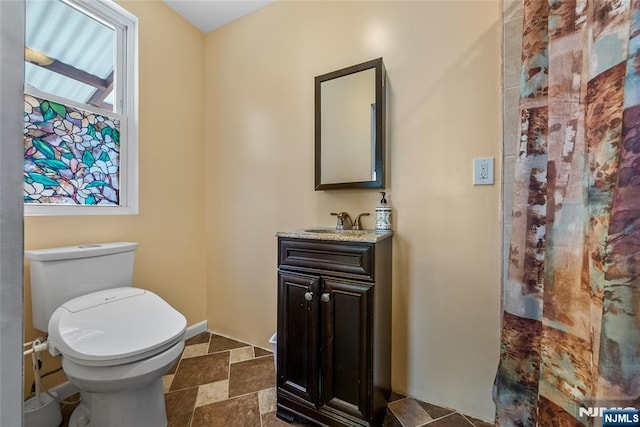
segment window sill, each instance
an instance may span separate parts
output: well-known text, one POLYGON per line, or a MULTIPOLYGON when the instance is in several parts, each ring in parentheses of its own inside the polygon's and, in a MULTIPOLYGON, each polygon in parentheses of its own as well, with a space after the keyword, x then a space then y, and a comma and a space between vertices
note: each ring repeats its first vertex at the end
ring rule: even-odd
POLYGON ((89 206, 57 205, 40 205, 24 204, 24 216, 68 216, 113 215, 138 215, 138 207, 103 206, 89 206))

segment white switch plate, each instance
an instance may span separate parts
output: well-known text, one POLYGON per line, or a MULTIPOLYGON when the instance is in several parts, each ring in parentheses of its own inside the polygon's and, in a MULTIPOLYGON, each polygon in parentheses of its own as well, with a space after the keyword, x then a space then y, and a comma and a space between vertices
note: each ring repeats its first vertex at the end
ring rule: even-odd
POLYGON ((487 157, 485 158, 474 158, 473 179, 473 185, 490 185, 494 184, 494 157, 487 157))

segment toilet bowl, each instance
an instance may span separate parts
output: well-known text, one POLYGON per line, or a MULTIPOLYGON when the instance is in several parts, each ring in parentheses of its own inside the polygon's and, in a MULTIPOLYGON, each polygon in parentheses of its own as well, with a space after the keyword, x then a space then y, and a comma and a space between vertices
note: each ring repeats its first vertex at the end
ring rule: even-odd
POLYGON ((79 389, 84 403, 77 407, 70 423, 70 427, 88 426, 95 427, 145 427, 165 426, 167 422, 162 383, 162 376, 177 362, 184 347, 185 318, 157 295, 143 289, 123 287, 94 292, 71 300, 61 305, 53 314, 49 323, 49 348, 52 355, 62 355, 62 367, 70 382, 79 389))
POLYGON ((31 261, 31 284, 34 297, 34 325, 42 330, 42 319, 47 319, 49 353, 61 356, 63 369, 69 381, 79 389, 82 399, 72 415, 69 423, 69 427, 161 427, 167 424, 162 377, 179 359, 183 349, 186 326, 186 318, 153 292, 129 286, 133 268, 133 251, 138 245, 129 243, 118 243, 25 252, 31 261), (91 272, 81 276, 85 263, 91 272))
POLYGON ((162 377, 178 360, 184 347, 185 318, 157 295, 145 290, 131 287, 122 287, 95 292, 73 299, 61 305, 52 315, 48 325, 50 353, 62 355, 62 367, 70 382, 80 390, 84 403, 77 408, 69 427, 88 425, 92 427, 163 426, 167 424, 162 381, 162 377))

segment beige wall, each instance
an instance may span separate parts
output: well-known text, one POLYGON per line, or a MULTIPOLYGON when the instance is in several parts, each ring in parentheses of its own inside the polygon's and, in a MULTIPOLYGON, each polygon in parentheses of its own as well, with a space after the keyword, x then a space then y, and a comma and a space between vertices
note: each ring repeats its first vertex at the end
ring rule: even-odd
MULTIPOLYGON (((276 231, 311 226, 334 226, 330 211, 372 212, 379 197, 376 191, 313 191, 313 76, 382 56, 388 72, 389 183, 387 187, 394 210, 393 389, 426 400, 488 419, 492 417, 491 388, 499 351, 500 239, 500 185, 477 187, 471 185, 472 157, 496 157, 496 177, 500 177, 500 5, 498 1, 350 2, 277 2, 205 36, 186 23, 160 1, 119 2, 140 18, 140 212, 139 216, 26 218, 25 243, 27 249, 98 241, 133 240, 141 243, 136 259, 135 284, 155 291, 186 315, 190 324, 207 318, 211 330, 265 347, 276 326, 276 231)), ((36 336, 30 325, 30 298, 26 285, 26 340, 36 336)), ((366 217, 364 226, 373 227, 373 217, 366 217)))
MULTIPOLYGON (((205 320, 205 242, 201 235, 204 224, 204 117, 203 108, 204 64, 203 59, 204 35, 181 18, 163 3, 158 1, 122 1, 118 3, 139 17, 139 118, 140 122, 139 169, 140 214, 136 216, 25 217, 25 248, 29 249, 108 241, 132 241, 141 243, 136 255, 134 284, 157 293, 186 316, 189 324, 205 320)), ((25 286, 25 341, 42 334, 32 329, 30 297, 27 266, 25 286)), ((27 392, 31 384, 32 376, 27 362, 25 385, 27 392)), ((46 358, 44 370, 49 371, 57 362, 46 358)), ((61 377, 51 379, 50 384, 60 382, 61 377)))
MULTIPOLYGON (((394 208, 393 389, 487 419, 493 418, 491 388, 499 353, 500 257, 501 242, 500 179, 501 173, 500 92, 500 55, 501 9, 499 1, 277 2, 207 35, 205 55, 206 168, 207 316, 209 329, 265 347, 276 325, 276 231, 313 226, 334 226, 336 220, 328 214, 344 209, 353 215, 372 211, 379 197, 376 191, 313 191, 313 76, 382 56, 388 72, 389 183, 387 188, 394 208), (496 185, 472 187, 472 157, 496 157, 496 185)), ((373 227, 373 217, 367 217, 364 226, 373 227)))

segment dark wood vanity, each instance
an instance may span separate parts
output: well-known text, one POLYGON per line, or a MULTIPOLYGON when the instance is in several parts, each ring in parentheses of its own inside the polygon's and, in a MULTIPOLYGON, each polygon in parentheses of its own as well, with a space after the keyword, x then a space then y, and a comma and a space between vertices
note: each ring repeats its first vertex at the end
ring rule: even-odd
POLYGON ((381 426, 391 388, 391 283, 392 233, 368 231, 357 233, 310 233, 298 232, 278 233, 278 309, 277 332, 277 417, 290 422, 297 419, 330 426, 381 426))

